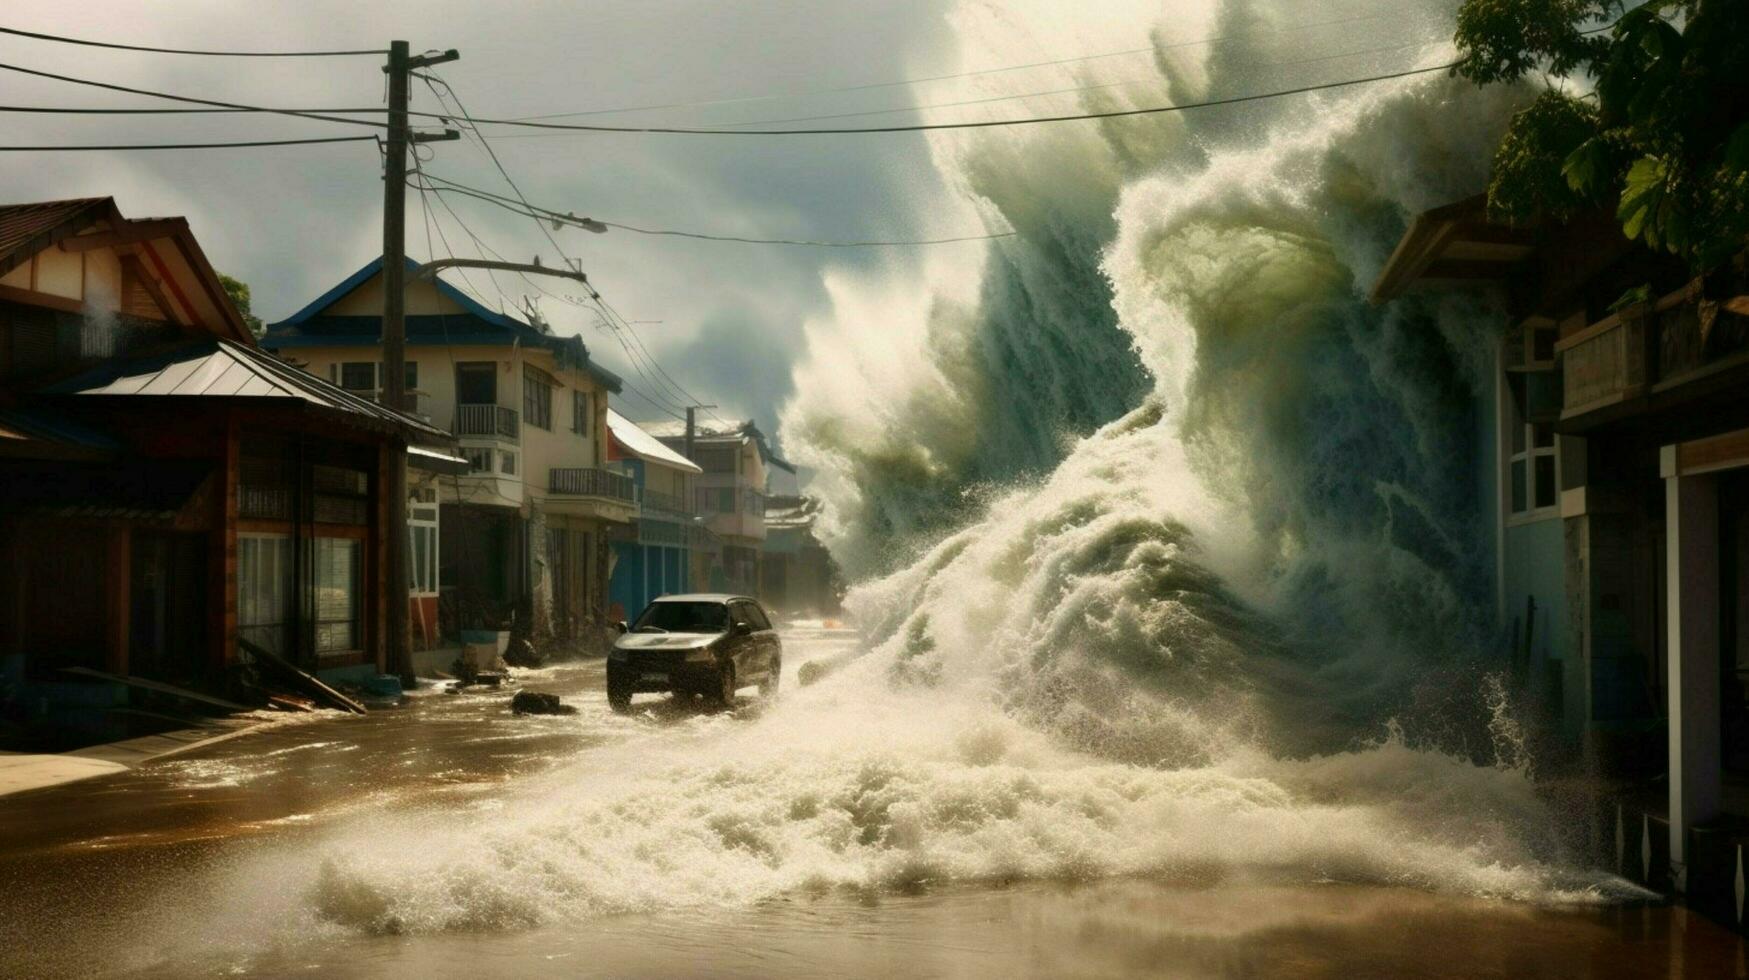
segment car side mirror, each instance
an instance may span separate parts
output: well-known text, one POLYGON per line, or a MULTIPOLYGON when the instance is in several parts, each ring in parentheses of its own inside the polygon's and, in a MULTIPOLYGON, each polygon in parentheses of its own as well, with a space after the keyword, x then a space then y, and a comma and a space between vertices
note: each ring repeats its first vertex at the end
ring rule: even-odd
POLYGON ((618 621, 613 624, 613 628, 620 634, 625 634, 629 632, 629 625, 624 621, 618 621))
POLYGON ((744 636, 751 635, 754 631, 752 625, 742 622, 734 624, 732 631, 735 636, 744 636))

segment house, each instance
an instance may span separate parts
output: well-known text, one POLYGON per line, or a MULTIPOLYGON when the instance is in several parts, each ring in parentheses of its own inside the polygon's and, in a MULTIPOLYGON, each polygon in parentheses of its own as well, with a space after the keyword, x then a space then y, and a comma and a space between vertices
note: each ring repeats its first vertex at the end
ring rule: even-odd
MULTIPOLYGON (((609 397, 620 390, 620 379, 594 361, 578 336, 560 337, 543 328, 485 307, 441 278, 408 277, 406 289, 406 408, 456 438, 469 471, 425 486, 409 511, 432 544, 419 554, 430 567, 415 578, 428 593, 437 595, 435 635, 421 665, 445 667, 459 645, 482 631, 501 636, 520 624, 537 643, 589 650, 601 641, 606 621, 610 531, 630 525, 637 513, 634 480, 609 464, 606 425, 609 397)), ((269 326, 262 346, 364 398, 376 398, 380 389, 382 276, 378 257, 286 319, 269 326)))
POLYGON ((620 622, 634 618, 649 602, 663 595, 693 591, 693 554, 711 555, 718 547, 697 513, 696 481, 703 469, 655 438, 634 422, 610 408, 608 413, 609 457, 623 465, 637 486, 640 508, 638 520, 610 540, 615 555, 610 584, 610 618, 620 622))
POLYGON ((707 529, 721 541, 720 559, 695 556, 694 581, 698 587, 757 596, 761 594, 759 554, 766 536, 764 517, 768 478, 772 468, 794 473, 794 466, 776 455, 764 435, 751 420, 734 426, 697 427, 679 421, 650 423, 645 428, 668 447, 699 465, 703 472, 697 477, 697 506, 707 529))
POLYGON ((774 494, 767 497, 765 519, 767 534, 762 554, 763 597, 772 609, 788 617, 804 615, 831 616, 841 612, 843 584, 839 569, 825 546, 816 535, 815 528, 822 511, 821 502, 816 498, 801 494, 774 494))
POLYGON ((387 671, 386 626, 402 608, 386 593, 386 474, 408 462, 408 445, 447 443, 444 431, 291 369, 259 348, 183 218, 127 219, 107 197, 0 206, 0 699, 12 723, 27 730, 72 726, 96 735, 116 728, 131 685, 156 681, 207 693, 232 693, 251 659, 239 636, 331 679, 387 671))
MULTIPOLYGON (((1530 230, 1491 224, 1479 196, 1420 215, 1399 244, 1375 287, 1375 299, 1388 302, 1417 289, 1483 288, 1497 300, 1494 388, 1481 405, 1486 453, 1479 478, 1494 499, 1498 614, 1535 638, 1518 644, 1548 666, 1560 718, 1577 754, 1626 787, 1615 811, 1618 867, 1654 888, 1684 891, 1704 905, 1733 893, 1744 838, 1725 817, 1749 818, 1749 710, 1742 679, 1749 674, 1749 264, 1742 256, 1698 278, 1674 260, 1632 246, 1606 213, 1530 230)), ((1739 901, 1729 920, 1743 922, 1739 901)))

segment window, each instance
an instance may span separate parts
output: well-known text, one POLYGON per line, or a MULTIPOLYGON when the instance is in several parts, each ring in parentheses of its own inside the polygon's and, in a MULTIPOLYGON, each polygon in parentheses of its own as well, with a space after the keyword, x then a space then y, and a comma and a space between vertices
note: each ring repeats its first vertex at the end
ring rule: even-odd
POLYGON ((369 392, 377 389, 376 376, 377 365, 373 362, 346 362, 338 365, 338 383, 340 387, 352 392, 369 392))
POLYGON ((505 475, 516 475, 517 456, 515 452, 504 450, 499 451, 500 467, 500 472, 505 475))
MULTIPOLYGON (((331 377, 339 387, 355 393, 374 393, 383 387, 383 362, 344 362, 336 365, 331 377)), ((404 362, 404 388, 412 391, 418 387, 417 362, 404 362)))
POLYGON ((491 473, 493 469, 493 451, 489 448, 483 447, 463 446, 460 453, 467 459, 470 467, 470 472, 477 473, 491 473))
POLYGON ((1523 516, 1555 507, 1558 503, 1558 490, 1556 456, 1556 435, 1549 426, 1524 420, 1520 405, 1523 388, 1512 384, 1506 400, 1506 446, 1509 513, 1514 516, 1523 516))
POLYGON ((590 436, 590 416, 588 400, 588 393, 581 391, 573 391, 573 408, 572 431, 587 438, 590 436))
POLYGON ((747 603, 746 608, 747 618, 755 628, 761 630, 771 630, 772 626, 763 609, 755 603, 747 603))
POLYGON ((525 370, 524 381, 524 418, 527 423, 549 431, 552 429, 552 386, 542 377, 531 370, 525 370))
POLYGON ((318 536, 315 540, 314 609, 315 645, 318 654, 351 651, 359 648, 359 589, 361 546, 357 539, 318 536))
POLYGON ((238 633, 244 638, 276 654, 287 655, 289 651, 290 600, 292 577, 292 542, 288 534, 239 534, 238 539, 237 594, 238 633))
POLYGON ((417 508, 409 513, 409 590, 416 595, 434 595, 438 593, 438 531, 435 508, 417 508))

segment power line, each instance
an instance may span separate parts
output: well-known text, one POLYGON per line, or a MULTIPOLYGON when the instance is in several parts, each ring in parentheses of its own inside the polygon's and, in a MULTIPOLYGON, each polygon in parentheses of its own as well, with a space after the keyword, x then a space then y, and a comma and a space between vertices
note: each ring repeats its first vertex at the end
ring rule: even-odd
POLYGON ((475 118, 472 123, 482 125, 500 125, 565 131, 640 134, 770 136, 877 134, 1006 127, 1049 123, 1096 120, 1180 112, 1188 110, 1232 105, 1391 80, 1449 70, 1457 66, 1458 61, 1438 65, 1201 102, 1110 111, 1012 119, 852 128, 763 129, 612 126, 530 122, 511 119, 475 118))
POLYGON ((90 40, 10 28, 0 27, 0 33, 45 41, 110 49, 163 54, 226 57, 313 57, 379 55, 386 54, 386 49, 282 52, 200 50, 140 46, 90 40))
POLYGON ((59 152, 204 149, 237 148, 321 144, 366 141, 375 141, 373 136, 334 137, 226 142, 210 142, 143 144, 77 145, 0 146, 0 152, 59 152))
POLYGON ((907 86, 1068 64, 1109 59, 1183 48, 1225 43, 1256 37, 1379 19, 1383 14, 1373 13, 1318 22, 1291 25, 1277 28, 1091 54, 928 76, 859 84, 809 92, 779 93, 751 96, 695 100, 625 107, 523 116, 516 118, 521 121, 567 118, 680 108, 689 108, 779 100, 907 86))
MULTIPOLYGON (((566 252, 541 219, 533 213, 534 209, 475 123, 459 95, 448 82, 431 72, 419 73, 444 108, 449 104, 437 87, 441 85, 455 105, 459 114, 529 216, 568 266, 575 269, 581 267, 566 252)), ((677 384, 660 366, 633 328, 622 318, 614 333, 631 360, 634 368, 654 388, 660 390, 661 384, 651 380, 638 364, 637 356, 624 338, 629 335, 648 365, 669 384, 670 388, 692 402, 698 401, 677 384)), ((589 297, 602 310, 611 310, 602 299, 597 289, 589 288, 589 297)), ((616 311, 610 315, 617 317, 616 311)))
POLYGON ((548 208, 531 206, 525 211, 518 209, 518 201, 421 171, 421 178, 446 185, 429 187, 431 191, 439 193, 457 193, 482 200, 530 217, 581 226, 586 221, 643 235, 680 237, 720 242, 837 248, 887 246, 919 246, 999 239, 1016 235, 1013 231, 933 239, 907 240, 825 241, 746 237, 664 229, 649 229, 621 223, 590 218, 583 219, 548 208))
MULTIPOLYGON (((245 111, 260 112, 387 129, 387 124, 299 110, 259 107, 160 92, 53 73, 0 62, 0 69, 22 74, 96 88, 193 104, 245 111)), ((360 110, 365 111, 387 111, 383 110, 360 110)))
MULTIPOLYGON (((645 371, 637 353, 627 342, 618 327, 609 320, 610 333, 623 349, 634 372, 659 395, 660 401, 643 392, 626 379, 621 379, 624 388, 658 410, 677 419, 685 418, 676 411, 684 411, 683 407, 661 395, 662 386, 645 371)), ((503 256, 484 242, 439 194, 436 199, 468 236, 483 257, 488 253, 502 261, 503 256)), ((516 274, 539 294, 585 310, 592 309, 583 303, 549 291, 521 273, 516 274)), ((438 221, 437 226, 438 237, 445 240, 445 247, 450 248, 438 221)), ((591 297, 597 304, 601 303, 600 294, 591 289, 591 297)), ((503 299, 503 289, 498 286, 495 275, 489 274, 494 284, 503 299)), ((416 163, 415 172, 425 176, 416 163)), ((423 202, 426 188, 420 187, 423 202)), ((652 360, 651 367, 661 370, 652 360)), ((607 316, 604 311, 597 315, 607 316)))

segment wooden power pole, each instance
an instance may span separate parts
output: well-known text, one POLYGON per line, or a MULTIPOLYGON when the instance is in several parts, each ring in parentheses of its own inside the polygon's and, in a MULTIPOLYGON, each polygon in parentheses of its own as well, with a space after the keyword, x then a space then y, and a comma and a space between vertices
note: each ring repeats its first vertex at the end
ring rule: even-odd
MULTIPOLYGON (((382 320, 382 398, 395 411, 405 411, 405 195, 408 145, 417 142, 459 139, 459 131, 449 130, 442 134, 413 134, 408 123, 409 87, 413 70, 459 59, 457 50, 410 57, 408 41, 392 41, 386 71, 389 88, 388 130, 385 142, 383 260, 384 306, 382 320)), ((409 587, 406 466, 404 456, 390 467, 389 485, 382 490, 388 496, 388 585, 392 612, 387 623, 388 669, 411 683, 409 587)))

